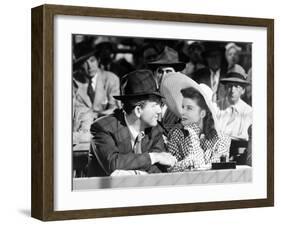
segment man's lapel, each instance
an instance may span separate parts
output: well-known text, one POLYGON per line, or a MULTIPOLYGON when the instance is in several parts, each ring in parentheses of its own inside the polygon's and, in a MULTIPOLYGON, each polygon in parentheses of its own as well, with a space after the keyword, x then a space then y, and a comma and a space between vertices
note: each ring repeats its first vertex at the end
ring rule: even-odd
POLYGON ((120 146, 119 150, 121 150, 127 153, 129 152, 133 152, 133 149, 131 143, 131 138, 130 133, 125 121, 124 117, 124 113, 120 110, 117 110, 121 112, 118 115, 119 122, 117 126, 118 126, 116 134, 118 136, 117 139, 119 140, 120 146))
POLYGON ((150 143, 152 139, 152 128, 147 128, 145 131, 145 135, 143 139, 142 138, 141 148, 142 146, 142 151, 143 153, 148 152, 148 151, 150 148, 150 143))
POLYGON ((77 90, 77 95, 79 98, 77 99, 80 99, 87 107, 91 108, 92 104, 90 99, 87 93, 88 84, 87 83, 83 84, 79 85, 79 86, 77 90))
POLYGON ((106 98, 105 87, 105 80, 103 76, 101 71, 99 71, 99 74, 97 78, 95 90, 95 96, 93 104, 93 110, 95 111, 99 111, 103 110, 102 104, 106 104, 107 103, 103 103, 106 98))

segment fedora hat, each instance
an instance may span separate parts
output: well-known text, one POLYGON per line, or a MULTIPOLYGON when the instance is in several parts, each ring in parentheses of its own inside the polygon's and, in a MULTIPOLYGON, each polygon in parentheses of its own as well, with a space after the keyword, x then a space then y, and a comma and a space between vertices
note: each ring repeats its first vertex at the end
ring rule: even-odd
POLYGON ((154 96, 160 99, 162 98, 161 94, 158 92, 155 80, 153 79, 153 75, 152 71, 143 69, 145 70, 138 70, 131 72, 124 76, 124 81, 121 87, 121 94, 123 95, 118 96, 114 96, 115 99, 123 101, 139 98, 147 98, 151 96, 154 96))
POLYGON ((89 41, 85 41, 74 45, 74 57, 75 57, 73 61, 73 66, 74 70, 79 68, 89 57, 94 56, 96 52, 92 45, 89 41))
POLYGON ((155 61, 152 61, 147 63, 148 67, 152 69, 152 70, 156 70, 157 68, 161 66, 172 67, 177 71, 182 71, 185 67, 185 63, 179 61, 178 53, 173 49, 167 46, 165 46, 164 50, 161 52, 155 61))
POLYGON ((208 108, 213 116, 215 127, 217 130, 217 122, 215 114, 215 110, 212 101, 212 95, 213 93, 211 89, 207 86, 203 84, 199 84, 187 76, 179 72, 175 72, 177 73, 172 73, 166 74, 168 75, 163 78, 162 84, 161 82, 160 92, 164 97, 168 107, 172 112, 180 118, 181 118, 182 111, 182 107, 183 95, 180 90, 191 87, 196 89, 203 97, 206 103, 208 108))
POLYGON ((103 40, 105 41, 95 42, 95 46, 94 49, 95 47, 96 56, 99 58, 104 52, 111 53, 115 54, 117 51, 117 47, 116 43, 112 42, 114 41, 107 40, 103 40))
POLYGON ((237 83, 244 86, 250 85, 250 82, 246 80, 244 76, 239 73, 235 72, 231 72, 227 74, 226 78, 221 79, 220 81, 222 84, 233 83, 237 83))
POLYGON ((116 52, 116 46, 114 42, 108 41, 105 39, 98 38, 94 43, 92 39, 79 43, 74 46, 74 54, 75 58, 73 62, 73 66, 74 70, 79 68, 89 57, 94 56, 98 59, 99 58, 100 58, 103 52, 117 53, 116 52))

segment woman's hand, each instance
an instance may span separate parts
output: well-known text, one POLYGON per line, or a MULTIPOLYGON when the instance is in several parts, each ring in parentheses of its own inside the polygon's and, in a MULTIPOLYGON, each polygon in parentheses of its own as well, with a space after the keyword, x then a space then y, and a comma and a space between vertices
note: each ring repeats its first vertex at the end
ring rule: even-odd
POLYGON ((184 129, 188 131, 189 134, 188 137, 189 138, 191 147, 194 148, 200 146, 200 139, 198 135, 195 131, 191 126, 185 126, 184 129))

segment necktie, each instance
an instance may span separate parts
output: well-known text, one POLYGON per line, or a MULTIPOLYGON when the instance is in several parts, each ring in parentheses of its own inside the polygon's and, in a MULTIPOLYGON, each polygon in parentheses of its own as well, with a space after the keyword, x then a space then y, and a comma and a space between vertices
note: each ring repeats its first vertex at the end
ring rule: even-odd
POLYGON ((90 80, 88 84, 88 86, 87 93, 91 101, 92 104, 94 101, 95 93, 92 86, 92 81, 90 80))
POLYGON ((143 131, 141 132, 140 132, 136 138, 135 142, 134 147, 133 149, 135 154, 140 154, 142 153, 141 146, 141 141, 144 137, 145 135, 143 131))
POLYGON ((215 72, 212 76, 212 89, 215 93, 216 92, 217 86, 216 75, 215 72))

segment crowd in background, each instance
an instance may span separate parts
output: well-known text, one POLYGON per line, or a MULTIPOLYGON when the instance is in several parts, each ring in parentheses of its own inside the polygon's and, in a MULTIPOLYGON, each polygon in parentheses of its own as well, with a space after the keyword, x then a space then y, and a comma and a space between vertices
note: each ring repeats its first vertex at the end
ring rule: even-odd
MULTIPOLYGON (((251 55, 252 57, 251 43, 242 43, 224 42, 187 40, 179 40, 140 38, 131 38, 117 37, 101 36, 73 35, 73 60, 74 64, 82 56, 92 51, 99 60, 99 65, 102 69, 113 72, 115 74, 121 79, 126 74, 134 70, 147 68, 147 63, 156 59, 166 46, 167 46, 177 51, 179 60, 186 63, 186 67, 181 71, 192 78, 197 70, 207 67, 206 53, 211 50, 219 49, 221 57, 221 67, 224 70, 233 70, 237 69, 243 73, 245 77, 251 76, 251 55)), ((74 67, 74 76, 77 72, 77 68, 74 67)), ((248 97, 247 102, 250 103, 250 98, 248 97)))

